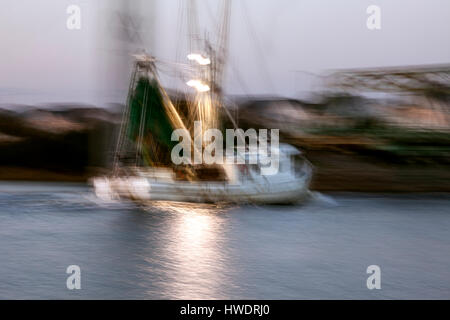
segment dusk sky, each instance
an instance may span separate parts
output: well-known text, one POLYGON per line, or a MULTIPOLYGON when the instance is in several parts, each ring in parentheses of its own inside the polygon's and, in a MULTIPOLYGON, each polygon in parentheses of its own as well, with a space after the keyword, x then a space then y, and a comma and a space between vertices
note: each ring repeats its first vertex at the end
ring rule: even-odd
MULTIPOLYGON (((450 63, 450 30, 447 25, 450 20, 450 1, 443 0, 245 0, 245 8, 240 1, 232 1, 229 67, 227 72, 226 91, 230 94, 269 94, 294 97, 312 89, 315 82, 306 73, 321 73, 331 69, 450 63), (365 11, 369 5, 378 5, 381 9, 381 30, 370 30, 365 26, 368 15, 365 11), (246 91, 237 80, 236 69, 246 85, 246 91)), ((165 61, 175 60, 179 35, 177 19, 180 0, 128 1, 128 4, 118 0, 2 0, 0 19, 1 56, 0 61, 0 104, 16 103, 35 104, 54 102, 78 102, 102 105, 111 102, 123 103, 127 83, 131 72, 127 52, 145 46, 148 52, 165 61), (121 27, 116 13, 127 11, 142 20, 139 28, 144 42, 124 44, 116 34, 121 27), (69 30, 66 26, 68 5, 79 5, 81 9, 81 30, 69 30)), ((217 0, 198 1, 200 19, 211 35, 211 13, 216 14, 217 0)), ((182 57, 189 52, 180 45, 178 49, 182 57)))

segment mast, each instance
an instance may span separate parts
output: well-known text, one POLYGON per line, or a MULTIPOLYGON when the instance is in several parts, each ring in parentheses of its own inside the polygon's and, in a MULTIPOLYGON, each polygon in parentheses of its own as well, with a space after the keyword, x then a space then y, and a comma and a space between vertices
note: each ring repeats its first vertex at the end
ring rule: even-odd
MULTIPOLYGON (((126 158, 127 154, 134 153, 134 165, 137 166, 145 155, 150 155, 154 159, 158 157, 162 139, 164 136, 166 146, 170 145, 167 133, 161 136, 162 126, 167 129, 170 125, 172 129, 187 129, 176 108, 161 84, 158 77, 155 64, 158 60, 145 53, 134 56, 135 60, 129 86, 126 107, 124 112, 114 158, 114 172, 117 174, 122 158, 126 158), (153 130, 154 136, 147 135, 149 130, 153 130), (150 96, 154 94, 158 96, 156 100, 150 96), (156 117, 161 121, 155 122, 156 117)), ((201 135, 206 130, 211 128, 218 129, 218 107, 222 105, 222 86, 224 71, 224 66, 228 51, 231 5, 231 0, 222 0, 221 18, 217 28, 217 44, 215 49, 206 37, 202 40, 199 35, 198 17, 197 13, 196 0, 190 0, 187 4, 189 39, 189 49, 193 51, 188 55, 195 78, 187 82, 197 89, 191 108, 192 120, 201 121, 202 125, 201 135), (210 84, 205 86, 204 82, 210 84)), ((201 152, 202 146, 193 145, 193 153, 201 152)))
POLYGON ((231 10, 232 0, 223 0, 221 12, 222 12, 222 16, 217 27, 218 33, 218 43, 217 48, 213 54, 214 56, 213 63, 214 71, 213 76, 214 90, 218 96, 222 95, 222 86, 224 79, 224 74, 225 66, 228 56, 229 43, 230 25, 231 10))

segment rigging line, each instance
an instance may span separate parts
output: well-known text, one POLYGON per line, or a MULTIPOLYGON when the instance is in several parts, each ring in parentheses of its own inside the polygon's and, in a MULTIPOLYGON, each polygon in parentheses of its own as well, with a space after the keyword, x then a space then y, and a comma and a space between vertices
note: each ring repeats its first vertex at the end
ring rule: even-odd
POLYGON ((188 5, 188 14, 187 21, 188 19, 189 39, 189 48, 190 52, 193 52, 197 50, 199 46, 198 39, 199 35, 198 18, 197 11, 197 7, 196 0, 189 0, 188 5))
POLYGON ((117 174, 119 158, 122 151, 122 147, 124 142, 125 133, 128 128, 128 119, 131 107, 131 100, 132 94, 136 80, 136 77, 138 68, 137 63, 134 63, 134 66, 129 87, 127 102, 126 108, 122 119, 116 149, 114 157, 114 167, 113 165, 114 174, 117 174))
MULTIPOLYGON (((178 12, 177 23, 177 40, 175 58, 175 62, 176 64, 180 64, 181 59, 181 55, 182 37, 182 33, 184 21, 185 14, 185 9, 184 0, 179 0, 178 12)), ((180 76, 181 72, 177 70, 175 73, 175 79, 172 80, 172 86, 175 87, 176 78, 180 76)), ((176 106, 179 102, 179 98, 177 96, 175 99, 176 106)))
POLYGON ((138 164, 138 162, 141 162, 142 152, 143 143, 144 129, 144 125, 146 114, 147 103, 148 99, 148 95, 150 84, 149 70, 147 68, 146 71, 148 79, 148 83, 145 88, 144 93, 144 98, 140 108, 142 108, 141 113, 140 125, 139 129, 138 146, 136 156, 136 167, 138 164))
POLYGON ((215 41, 215 45, 218 46, 220 45, 221 36, 222 32, 222 25, 224 24, 218 23, 219 20, 224 21, 225 4, 223 3, 226 1, 231 1, 229 0, 222 0, 222 1, 218 3, 217 13, 217 17, 222 11, 222 14, 219 19, 214 18, 215 14, 213 12, 209 3, 209 2, 205 1, 205 7, 207 11, 207 15, 210 21, 210 22, 214 29, 216 38, 215 41))
POLYGON ((136 45, 136 37, 137 39, 138 45, 142 45, 143 49, 145 46, 139 31, 136 26, 135 19, 133 19, 133 16, 129 9, 131 9, 130 8, 127 3, 123 8, 125 12, 126 13, 122 14, 119 12, 117 14, 123 29, 127 33, 127 37, 128 37, 131 43, 135 43, 136 45))
POLYGON ((230 25, 231 5, 231 0, 223 0, 221 23, 219 25, 219 35, 218 33, 219 41, 218 48, 221 52, 220 56, 216 57, 216 61, 219 60, 216 64, 215 73, 215 77, 220 84, 222 84, 224 77, 225 70, 224 65, 225 67, 225 62, 228 56, 229 42, 230 25))
MULTIPOLYGON (((174 106, 169 96, 166 91, 162 86, 159 80, 156 70, 153 70, 153 72, 154 78, 162 94, 163 98, 163 102, 166 109, 169 115, 170 115, 169 118, 174 128, 187 130, 186 126, 185 125, 177 111, 174 106)), ((188 134, 188 139, 190 143, 193 148, 194 153, 201 153, 196 146, 194 142, 188 134)))
POLYGON ((189 69, 193 69, 192 68, 188 63, 176 62, 170 60, 166 60, 159 58, 154 61, 159 64, 164 64, 168 65, 177 66, 189 69))
MULTIPOLYGON (((226 114, 229 118, 233 125, 235 129, 238 129, 238 124, 233 117, 230 112, 226 107, 222 105, 222 107, 225 111, 226 114)), ((236 108, 237 105, 233 102, 230 100, 228 101, 236 108)))
MULTIPOLYGON (((216 37, 219 33, 218 27, 219 27, 216 20, 214 18, 214 14, 208 1, 205 1, 205 7, 207 11, 207 15, 209 19, 212 26, 214 26, 216 35, 216 37)), ((217 39, 214 40, 217 41, 217 39)))
POLYGON ((259 39, 255 30, 254 26, 251 21, 249 12, 247 6, 244 1, 240 1, 241 5, 243 9, 242 11, 244 16, 244 20, 246 21, 248 29, 250 33, 250 36, 254 41, 257 47, 257 51, 259 52, 261 59, 262 64, 260 69, 263 71, 267 82, 273 91, 273 92, 277 92, 275 90, 275 86, 271 78, 267 68, 268 64, 263 52, 260 40, 259 39))
MULTIPOLYGON (((153 104, 150 104, 148 113, 149 113, 148 117, 149 119, 151 118, 152 106, 154 107, 153 104)), ((148 70, 147 73, 149 79, 150 79, 149 75, 150 76, 149 72, 150 74, 150 70, 148 70)), ((150 86, 150 80, 149 82, 149 88, 150 86)), ((149 152, 145 150, 144 150, 144 152, 149 152)), ((147 107, 147 102, 146 104, 146 109, 147 107)), ((141 157, 141 162, 142 160, 142 155, 141 157)), ((147 118, 146 114, 145 117, 146 118, 147 118)), ((144 131, 144 129, 141 130, 144 131)), ((147 113, 147 110, 146 111, 147 113)), ((144 132, 143 133, 144 135, 144 132)))
MULTIPOLYGON (((244 95, 249 96, 249 91, 248 87, 243 80, 239 71, 233 59, 228 59, 228 63, 233 69, 233 75, 235 75, 241 87, 244 94, 244 95)), ((208 11, 211 20, 214 25, 216 26, 217 30, 217 34, 219 37, 221 30, 220 25, 217 21, 213 16, 211 8, 208 3, 209 2, 204 2, 206 3, 206 7, 208 11)), ((229 52, 228 55, 230 55, 229 52)), ((223 0, 226 1, 228 0, 223 0)))
MULTIPOLYGON (((229 19, 231 8, 231 1, 228 3, 224 3, 229 0, 223 0, 219 5, 219 12, 223 12, 221 20, 225 22, 220 24, 218 22, 214 17, 212 10, 208 2, 205 2, 207 11, 209 16, 212 23, 216 28, 217 45, 220 50, 225 44, 228 38, 225 38, 225 36, 229 36, 230 30, 230 23, 229 19), (226 29, 224 29, 224 23, 227 23, 226 29), (224 34, 225 31, 228 34, 224 34)), ((228 59, 228 62, 231 66, 233 70, 233 74, 237 79, 244 94, 248 96, 249 90, 238 69, 235 64, 233 59, 228 59)), ((220 105, 224 109, 227 116, 231 121, 234 127, 238 129, 239 118, 238 114, 239 114, 237 106, 233 101, 232 103, 235 108, 235 116, 233 117, 230 112, 224 104, 220 105)), ((225 82, 223 75, 221 81, 225 82)), ((227 51, 226 55, 229 55, 228 49, 227 51)), ((226 62, 220 61, 224 64, 226 62)))
POLYGON ((180 61, 181 49, 181 44, 182 34, 184 19, 184 10, 185 12, 184 4, 184 0, 179 0, 178 12, 177 21, 177 38, 178 36, 176 47, 175 61, 178 63, 180 61))
POLYGON ((185 64, 180 64, 164 62, 164 61, 159 60, 155 62, 159 65, 158 69, 161 70, 164 68, 167 70, 172 70, 180 74, 183 72, 187 72, 194 73, 196 70, 193 66, 185 64))

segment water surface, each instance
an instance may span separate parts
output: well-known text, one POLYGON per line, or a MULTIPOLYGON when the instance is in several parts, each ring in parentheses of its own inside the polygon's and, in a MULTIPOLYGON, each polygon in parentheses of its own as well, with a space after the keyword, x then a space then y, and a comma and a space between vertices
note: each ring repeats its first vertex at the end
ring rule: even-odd
POLYGON ((322 195, 301 206, 220 206, 171 203, 156 203, 153 207, 141 208, 125 203, 105 203, 94 197, 89 188, 83 185, 28 183, 1 183, 0 188, 0 299, 220 299, 333 299, 450 298, 450 197, 445 195, 362 195, 358 194, 322 195), (381 266, 382 290, 368 290, 366 286, 366 267, 374 264, 381 266), (81 290, 67 290, 65 269, 70 265, 78 265, 81 269, 81 290))

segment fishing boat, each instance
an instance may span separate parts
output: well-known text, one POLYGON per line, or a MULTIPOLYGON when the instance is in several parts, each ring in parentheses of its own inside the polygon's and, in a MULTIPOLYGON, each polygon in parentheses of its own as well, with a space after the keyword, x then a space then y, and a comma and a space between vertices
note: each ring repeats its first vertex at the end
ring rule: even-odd
MULTIPOLYGON (((127 199, 142 203, 154 201, 173 201, 207 203, 251 203, 270 204, 293 203, 305 200, 309 194, 309 186, 312 175, 312 167, 301 151, 290 145, 278 142, 278 136, 251 137, 237 127, 237 123, 226 105, 221 84, 227 52, 230 0, 223 0, 224 13, 215 47, 209 40, 198 41, 198 36, 189 47, 195 51, 187 55, 187 62, 177 74, 194 91, 176 96, 168 94, 161 82, 158 71, 159 59, 144 52, 134 55, 134 63, 126 106, 124 112, 116 148, 113 157, 113 165, 110 175, 96 177, 91 180, 96 195, 103 199, 127 199), (227 151, 218 153, 217 145, 213 153, 217 162, 190 161, 185 154, 193 152, 195 159, 199 154, 201 159, 209 143, 201 138, 211 130, 218 134, 228 130, 227 125, 231 124, 235 133, 231 140, 238 145, 229 151, 230 139, 227 135, 227 151), (174 132, 183 130, 189 134, 181 139, 189 151, 183 150, 183 161, 174 161, 174 148, 181 143, 174 132), (275 160, 275 170, 267 170, 267 158, 275 160)), ((189 33, 198 35, 197 30, 189 33)), ((224 148, 221 142, 218 148, 224 148)))
POLYGON ((225 178, 218 180, 197 181, 178 179, 174 170, 167 168, 128 167, 125 174, 94 178, 93 183, 96 195, 102 199, 109 200, 122 198, 140 202, 155 201, 171 201, 209 203, 218 203, 222 202, 235 203, 282 204, 301 202, 309 196, 308 186, 310 182, 312 170, 306 159, 303 158, 299 150, 289 145, 281 144, 279 149, 280 153, 280 169, 278 173, 270 176, 260 175, 260 169, 258 165, 251 165, 245 170, 240 169, 240 165, 223 166, 225 178))

